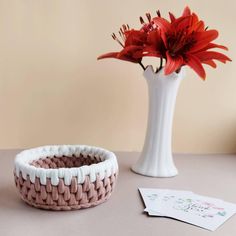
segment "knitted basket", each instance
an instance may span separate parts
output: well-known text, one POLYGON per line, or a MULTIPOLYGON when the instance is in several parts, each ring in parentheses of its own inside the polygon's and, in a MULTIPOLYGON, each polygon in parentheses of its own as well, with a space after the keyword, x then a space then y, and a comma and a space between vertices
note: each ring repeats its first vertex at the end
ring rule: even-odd
POLYGON ((15 183, 20 193, 21 198, 27 203, 32 206, 39 208, 54 210, 68 210, 92 207, 104 202, 109 198, 114 188, 118 173, 118 166, 116 157, 113 153, 101 148, 81 145, 65 145, 61 146, 48 146, 40 147, 23 151, 16 156, 15 161, 15 169, 14 171, 15 183))

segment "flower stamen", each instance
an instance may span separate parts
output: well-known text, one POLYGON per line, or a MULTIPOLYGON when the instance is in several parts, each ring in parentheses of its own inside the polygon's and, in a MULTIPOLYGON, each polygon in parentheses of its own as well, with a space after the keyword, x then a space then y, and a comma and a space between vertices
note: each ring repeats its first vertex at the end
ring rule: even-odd
POLYGON ((140 21, 140 23, 143 24, 145 23, 142 17, 140 15, 140 19, 139 17, 140 21))
POLYGON ((117 41, 124 49, 124 46, 121 42, 117 37, 114 32, 112 35, 111 35, 114 40, 117 41))
POLYGON ((147 17, 149 24, 151 21, 151 17, 150 13, 146 13, 146 17, 147 17))
POLYGON ((161 16, 160 10, 157 10, 156 13, 158 17, 162 17, 161 16))

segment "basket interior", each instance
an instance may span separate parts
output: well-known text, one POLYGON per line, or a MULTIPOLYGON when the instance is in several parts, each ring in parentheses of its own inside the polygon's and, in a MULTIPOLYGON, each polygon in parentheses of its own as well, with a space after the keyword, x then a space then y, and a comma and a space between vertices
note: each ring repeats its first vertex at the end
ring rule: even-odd
POLYGON ((58 157, 48 157, 40 158, 31 162, 30 165, 40 168, 49 169, 67 168, 80 167, 86 165, 90 165, 98 163, 103 161, 100 157, 96 157, 86 156, 81 155, 77 157, 75 156, 70 157, 66 156, 58 157))

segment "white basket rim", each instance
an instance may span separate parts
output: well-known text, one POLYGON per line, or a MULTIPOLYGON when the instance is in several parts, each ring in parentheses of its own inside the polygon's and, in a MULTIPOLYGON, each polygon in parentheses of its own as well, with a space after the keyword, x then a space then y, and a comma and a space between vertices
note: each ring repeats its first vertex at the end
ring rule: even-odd
POLYGON ((23 151, 17 154, 15 158, 15 174, 19 177, 21 171, 23 179, 27 179, 27 176, 29 176, 32 183, 34 183, 37 176, 40 180, 40 184, 46 185, 47 178, 51 179, 51 184, 55 186, 59 185, 59 179, 63 178, 66 185, 70 185, 72 177, 77 177, 77 180, 80 184, 84 182, 86 176, 89 176, 91 183, 95 181, 98 174, 101 180, 105 178, 110 176, 118 171, 118 165, 116 157, 114 153, 100 147, 84 145, 49 145, 28 149, 23 151), (31 162, 40 158, 53 157, 60 157, 65 156, 70 157, 74 156, 78 157, 82 154, 84 156, 99 157, 103 159, 101 162, 94 164, 81 166, 81 167, 64 168, 50 169, 40 168, 30 165, 31 162))

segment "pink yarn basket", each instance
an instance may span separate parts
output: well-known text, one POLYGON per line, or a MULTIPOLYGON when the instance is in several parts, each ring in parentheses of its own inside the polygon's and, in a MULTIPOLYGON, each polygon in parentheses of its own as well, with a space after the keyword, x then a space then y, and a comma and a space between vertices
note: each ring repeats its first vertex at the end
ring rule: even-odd
POLYGON ((114 189, 118 174, 118 166, 116 157, 113 153, 101 148, 81 145, 66 145, 62 146, 46 146, 23 151, 16 156, 14 173, 15 183, 18 190, 23 201, 34 207, 49 210, 71 210, 91 207, 96 206, 106 201, 111 195, 114 189))

